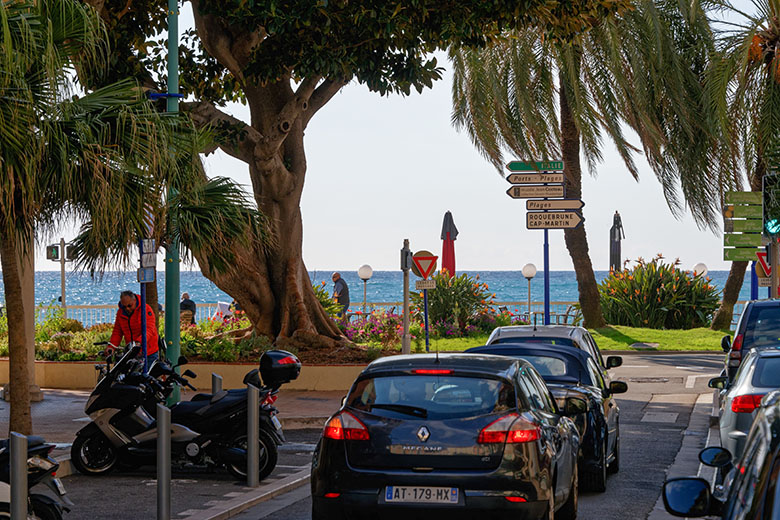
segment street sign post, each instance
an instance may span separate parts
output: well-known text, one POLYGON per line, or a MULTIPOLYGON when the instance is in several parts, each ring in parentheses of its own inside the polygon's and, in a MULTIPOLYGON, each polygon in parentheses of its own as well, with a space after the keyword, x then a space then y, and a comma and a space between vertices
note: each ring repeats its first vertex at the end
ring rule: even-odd
POLYGON ((578 212, 574 211, 529 212, 526 214, 526 225, 527 229, 572 229, 578 227, 584 220, 578 212))
POLYGON ((730 234, 728 233, 724 235, 724 246, 730 246, 741 247, 754 246, 758 247, 762 245, 762 237, 760 233, 750 233, 730 234))
POLYGON ((756 257, 756 253, 760 250, 755 247, 737 247, 735 248, 730 248, 724 249, 724 255, 723 257, 724 261, 754 261, 756 257))
POLYGON ((557 198, 564 197, 564 187, 561 185, 530 185, 528 186, 513 186, 508 189, 506 193, 512 198, 516 199, 527 198, 557 198))
POLYGON ((542 210, 576 210, 580 209, 585 205, 583 201, 579 199, 564 199, 560 200, 526 200, 526 209, 535 211, 542 210))
POLYGON ((514 185, 519 184, 533 184, 556 183, 564 183, 564 177, 563 173, 531 173, 523 174, 515 173, 507 176, 506 178, 508 182, 514 185))
POLYGON ((430 251, 422 250, 415 253, 412 257, 412 271, 418 276, 422 277, 423 281, 416 281, 416 287, 418 291, 417 283, 423 282, 422 286, 424 305, 424 320, 425 336, 426 352, 429 352, 429 336, 428 313, 428 303, 427 292, 429 288, 435 288, 435 281, 426 279, 436 268, 438 256, 433 255, 430 251), (434 287, 427 287, 432 283, 434 287))
POLYGON ((564 161, 539 161, 535 162, 515 161, 511 161, 505 166, 509 171, 514 172, 541 171, 564 171, 564 161))
POLYGON ((751 269, 751 299, 758 298, 758 289, 763 282, 757 272, 756 255, 763 243, 761 233, 763 229, 762 211, 763 196, 761 192, 728 191, 724 195, 725 206, 724 211, 724 260, 731 261, 752 261, 755 269, 751 269))

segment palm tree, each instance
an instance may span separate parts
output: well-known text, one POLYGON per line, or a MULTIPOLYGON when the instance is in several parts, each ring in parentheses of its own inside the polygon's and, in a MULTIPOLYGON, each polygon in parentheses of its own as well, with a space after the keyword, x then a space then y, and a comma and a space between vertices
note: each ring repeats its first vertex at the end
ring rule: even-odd
POLYGON ((0 261, 3 273, 8 322, 11 403, 10 430, 32 434, 27 353, 35 345, 24 329, 25 318, 35 311, 22 298, 22 278, 35 274, 22 272, 20 266, 31 265, 34 237, 49 232, 71 218, 89 222, 96 233, 105 233, 121 224, 134 229, 142 229, 143 205, 138 204, 154 185, 149 181, 161 172, 175 167, 171 159, 168 125, 141 96, 134 82, 121 82, 78 96, 73 95, 78 85, 74 70, 78 68, 80 74, 97 74, 108 58, 107 35, 96 12, 74 0, 37 0, 33 2, 1 2, 0 7, 0 59, 3 63, 0 78, 0 261))
MULTIPOLYGON (((625 123, 638 132, 642 146, 659 168, 668 168, 663 153, 671 137, 684 142, 707 135, 700 127, 701 90, 692 61, 706 51, 708 34, 695 3, 684 13, 677 4, 642 1, 631 9, 603 19, 589 31, 570 35, 555 34, 538 27, 519 28, 484 49, 474 50, 453 47, 450 52, 455 74, 453 89, 453 124, 460 129, 466 129, 475 145, 502 174, 505 149, 519 157, 564 159, 566 198, 581 198, 581 152, 594 175, 601 159, 604 134, 611 140, 632 176, 639 177, 632 155, 640 150, 630 144, 622 131, 625 123), (672 134, 665 122, 671 117, 685 120, 687 126, 672 134)), ((604 324, 584 226, 563 231, 578 281, 579 299, 586 327, 598 327, 604 324)), ((674 179, 660 177, 671 209, 676 212, 682 207, 676 195, 674 179)))

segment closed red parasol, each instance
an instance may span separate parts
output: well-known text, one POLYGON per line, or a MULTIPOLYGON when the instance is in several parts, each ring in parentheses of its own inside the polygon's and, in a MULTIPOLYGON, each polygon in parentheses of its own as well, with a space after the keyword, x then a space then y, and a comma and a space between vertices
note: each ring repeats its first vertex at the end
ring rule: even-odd
POLYGON ((458 236, 458 231, 455 225, 450 210, 445 213, 442 229, 441 238, 443 240, 442 259, 442 266, 441 271, 446 272, 451 276, 455 276, 455 257, 454 242, 458 236))

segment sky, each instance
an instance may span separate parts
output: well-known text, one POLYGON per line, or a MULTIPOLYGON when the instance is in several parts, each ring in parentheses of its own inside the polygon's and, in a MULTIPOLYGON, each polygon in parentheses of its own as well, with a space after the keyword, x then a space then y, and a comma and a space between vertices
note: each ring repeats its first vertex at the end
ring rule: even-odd
MULTIPOLYGON (((541 270, 543 263, 543 231, 525 229, 525 201, 507 196, 508 182, 482 157, 465 133, 458 133, 450 123, 452 70, 443 55, 438 60, 445 69, 444 78, 422 94, 381 96, 354 82, 337 94, 309 123, 305 136, 308 169, 301 204, 303 223, 303 257, 308 270, 356 270, 365 263, 377 270, 399 270, 399 251, 407 237, 413 251, 427 250, 441 256, 440 232, 445 211, 451 211, 459 233, 455 246, 457 270, 517 270, 532 262, 541 270)), ((722 261, 722 234, 699 229, 688 214, 677 220, 667 207, 660 184, 641 155, 636 156, 641 178, 635 182, 612 146, 605 141, 604 160, 593 177, 583 170, 583 213, 594 270, 609 269, 609 232, 615 210, 621 215, 626 237, 622 244, 623 259, 650 258, 661 252, 668 259, 680 258, 682 268, 689 269, 701 261, 711 270, 727 270, 731 263, 722 261)), ((219 151, 204 158, 209 176, 227 176, 248 188, 251 183, 246 165, 219 151)), ((550 230, 550 265, 552 270, 574 270, 560 230, 550 230)), ((40 247, 35 270, 59 270, 59 264, 46 260, 40 247)), ((249 122, 248 108, 232 104, 227 111, 249 122)), ((64 226, 53 242, 61 235, 68 241, 76 234, 72 226, 64 226)), ((518 160, 555 160, 559 157, 512 157, 518 160)), ((186 28, 189 15, 183 11, 182 26, 186 28)), ((631 143, 640 144, 635 135, 631 143)))

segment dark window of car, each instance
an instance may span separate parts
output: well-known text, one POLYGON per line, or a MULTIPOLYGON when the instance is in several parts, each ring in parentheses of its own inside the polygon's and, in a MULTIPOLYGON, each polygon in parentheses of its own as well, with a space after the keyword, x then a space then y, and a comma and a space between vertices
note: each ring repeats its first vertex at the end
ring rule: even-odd
POLYGON ((370 377, 357 382, 347 397, 347 406, 371 413, 373 408, 392 411, 392 405, 423 410, 427 419, 467 417, 504 411, 516 408, 514 387, 507 381, 493 378, 440 375, 414 374, 416 375, 394 375, 370 377))
POLYGON ((780 455, 775 457, 769 477, 769 484, 766 496, 763 514, 763 520, 775 520, 776 518, 780 518, 780 485, 777 484, 780 479, 780 455))
POLYGON ((750 511, 755 509, 754 498, 759 484, 759 480, 768 451, 768 441, 765 436, 763 425, 754 425, 747 442, 747 446, 742 458, 735 467, 736 472, 728 501, 731 513, 723 517, 738 520, 745 519, 750 511))
POLYGON ((536 372, 532 369, 525 368, 519 373, 518 381, 521 387, 528 398, 533 409, 541 410, 552 414, 556 413, 556 409, 554 401, 551 397, 545 384, 536 372))
POLYGON ((780 306, 771 305, 773 306, 758 306, 754 307, 750 315, 745 328, 744 339, 744 345, 750 349, 756 346, 777 344, 780 343, 780 306))
POLYGON ((759 387, 780 388, 780 356, 778 357, 759 357, 756 361, 752 381, 753 387, 759 387))
POLYGON ((586 340, 591 346, 594 353, 594 358, 598 361, 601 366, 605 366, 601 353, 597 344, 590 334, 584 330, 583 335, 586 340))
POLYGON ((573 340, 569 338, 541 337, 514 336, 512 337, 500 337, 491 343, 492 344, 519 343, 517 342, 528 343, 540 343, 552 345, 561 345, 578 347, 573 340))
POLYGON ((594 382, 594 385, 598 387, 602 390, 606 390, 606 385, 601 373, 595 362, 591 359, 587 359, 587 365, 589 373, 594 382))
POLYGON ((522 354, 521 357, 531 363, 540 375, 544 377, 549 376, 566 376, 569 370, 564 359, 557 357, 542 355, 536 355, 522 354))

